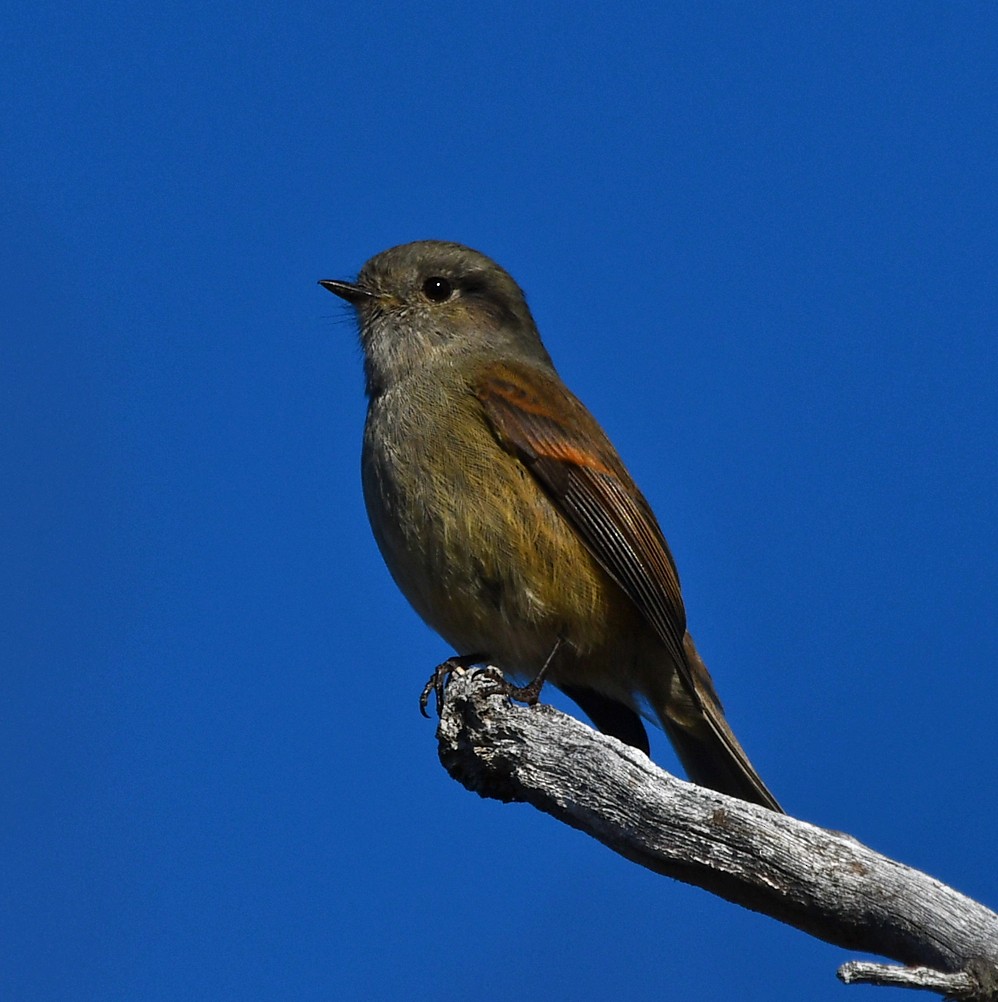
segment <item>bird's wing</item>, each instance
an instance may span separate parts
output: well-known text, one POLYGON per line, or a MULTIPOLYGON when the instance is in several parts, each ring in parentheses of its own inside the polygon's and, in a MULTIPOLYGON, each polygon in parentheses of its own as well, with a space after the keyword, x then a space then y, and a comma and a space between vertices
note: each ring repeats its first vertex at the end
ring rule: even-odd
POLYGON ((473 388, 502 447, 522 460, 559 511, 569 520, 595 559, 628 596, 661 638, 695 703, 702 707, 704 701, 683 652, 686 620, 675 563, 652 510, 627 471, 612 444, 591 414, 553 374, 521 362, 495 362, 481 370, 473 388))

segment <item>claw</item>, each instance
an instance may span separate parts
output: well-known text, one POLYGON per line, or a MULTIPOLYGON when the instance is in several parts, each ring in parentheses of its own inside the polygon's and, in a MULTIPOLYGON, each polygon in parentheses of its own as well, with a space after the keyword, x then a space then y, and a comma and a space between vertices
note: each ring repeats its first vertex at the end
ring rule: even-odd
POLYGON ((441 715, 446 685, 452 673, 463 671, 472 665, 481 662, 486 659, 486 655, 476 654, 453 656, 441 664, 437 665, 423 689, 419 698, 420 711, 424 717, 429 718, 427 706, 431 692, 435 693, 437 714, 441 715))

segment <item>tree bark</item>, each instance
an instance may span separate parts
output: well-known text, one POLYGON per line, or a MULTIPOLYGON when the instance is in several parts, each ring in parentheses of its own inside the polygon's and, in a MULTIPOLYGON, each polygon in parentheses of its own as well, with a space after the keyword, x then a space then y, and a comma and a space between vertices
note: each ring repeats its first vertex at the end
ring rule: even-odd
POLYGON ((455 673, 447 686, 438 731, 439 755, 450 776, 484 797, 527 803, 588 834, 625 857, 656 872, 703 888, 739 905, 763 913, 846 949, 881 955, 907 966, 847 964, 838 973, 843 980, 926 988, 974 1002, 998 1002, 998 914, 927 875, 877 853, 846 834, 828 830, 680 780, 660 769, 644 754, 546 705, 518 706, 497 690, 495 670, 455 673))

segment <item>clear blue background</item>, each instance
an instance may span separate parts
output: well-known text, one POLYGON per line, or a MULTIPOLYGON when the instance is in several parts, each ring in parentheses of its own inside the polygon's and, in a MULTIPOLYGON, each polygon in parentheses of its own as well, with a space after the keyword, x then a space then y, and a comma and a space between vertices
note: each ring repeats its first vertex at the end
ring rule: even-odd
MULTIPOLYGON (((998 218, 998 21, 993 4, 673 4, 623 8, 517 4, 209 4, 166 11, 120 3, 41 3, 4 14, 0 383, 4 593, 0 706, 0 996, 11 999, 887 999, 885 990, 840 987, 833 970, 851 955, 699 891, 649 874, 528 807, 483 802, 446 778, 415 700, 431 666, 450 653, 396 594, 367 530, 356 471, 365 401, 350 311, 314 283, 355 274, 367 257, 392 244, 428 237, 463 241, 497 258, 523 285, 560 371, 606 426, 659 514, 681 569, 691 624, 745 747, 791 813, 840 829, 996 907, 996 593, 998 218)), ((659 734, 654 756, 676 766, 659 734)))

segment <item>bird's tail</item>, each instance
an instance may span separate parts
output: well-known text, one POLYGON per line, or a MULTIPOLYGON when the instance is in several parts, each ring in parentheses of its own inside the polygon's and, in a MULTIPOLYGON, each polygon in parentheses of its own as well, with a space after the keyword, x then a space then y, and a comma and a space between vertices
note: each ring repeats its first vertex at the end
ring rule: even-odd
POLYGON ((696 700, 677 700, 674 695, 659 713, 662 725, 690 779, 698 784, 781 813, 782 808, 758 775, 725 719, 721 705, 706 667, 696 650, 691 637, 687 634, 685 640, 685 653, 697 689, 696 700))

